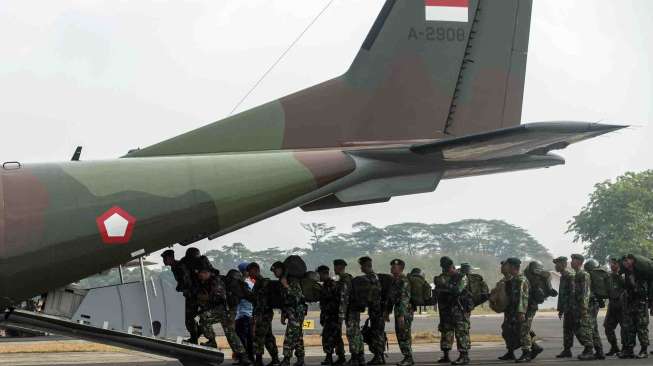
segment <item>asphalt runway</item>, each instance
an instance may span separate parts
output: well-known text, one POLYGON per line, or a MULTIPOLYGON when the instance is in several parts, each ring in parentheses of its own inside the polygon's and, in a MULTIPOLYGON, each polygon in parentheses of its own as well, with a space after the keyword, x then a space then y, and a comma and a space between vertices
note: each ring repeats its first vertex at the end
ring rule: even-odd
MULTIPOLYGON (((178 361, 136 352, 125 351, 117 353, 86 353, 36 354, 0 354, 0 365, 30 366, 43 365, 88 366, 106 365, 129 366, 137 365, 154 366, 179 366, 178 361)), ((540 338, 539 344, 546 350, 530 365, 557 363, 580 363, 575 359, 561 360, 555 359, 555 355, 560 352, 562 339, 562 323, 557 317, 555 313, 541 313, 534 321, 534 329, 540 338)), ((471 355, 473 365, 489 365, 506 364, 496 358, 505 352, 503 344, 499 342, 491 343, 475 343, 472 348, 471 355)), ((472 321, 472 333, 485 335, 492 334, 500 334, 501 316, 493 315, 486 316, 473 316, 472 321)), ((418 365, 436 365, 435 361, 440 357, 439 346, 435 344, 416 344, 414 347, 415 359, 418 365)), ((653 357, 643 360, 621 360, 614 358, 603 361, 584 362, 583 364, 622 365, 626 364, 653 365, 653 357)), ((413 328, 414 332, 434 330, 436 318, 432 317, 416 317, 413 328)), ((319 347, 312 347, 307 349, 307 364, 311 366, 318 365, 323 358, 322 352, 319 347)), ((390 345, 388 365, 393 365, 402 359, 396 345, 390 345)), ((573 356, 580 354, 582 348, 576 345, 573 356)), ((607 343, 603 337, 606 352, 608 347, 607 343)), ((275 331, 279 331, 283 328, 275 326, 275 331)), ((228 359, 225 365, 232 364, 228 359)), ((391 325, 387 330, 392 333, 391 325)), ((452 356, 456 357, 458 353, 454 352, 452 356)), ((318 329, 309 332, 320 332, 318 329)), ((603 316, 599 320, 602 324, 603 316)), ((227 349, 226 356, 230 353, 227 349)), ((372 358, 368 353, 367 358, 372 358)))

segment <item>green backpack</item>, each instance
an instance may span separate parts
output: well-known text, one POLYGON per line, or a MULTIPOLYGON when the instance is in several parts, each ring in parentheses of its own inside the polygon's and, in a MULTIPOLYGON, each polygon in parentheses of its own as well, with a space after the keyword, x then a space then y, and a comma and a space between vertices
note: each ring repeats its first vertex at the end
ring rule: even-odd
POLYGON ((605 300, 609 298, 610 292, 610 274, 606 270, 601 268, 597 268, 589 271, 591 282, 591 294, 595 296, 596 298, 605 300))
POLYGON ((468 277, 468 282, 469 290, 471 294, 474 305, 474 307, 478 306, 484 303, 488 300, 489 296, 489 288, 483 277, 479 274, 471 273, 467 275, 468 277))
POLYGON ((371 304, 377 304, 381 302, 381 292, 382 290, 380 282, 376 287, 366 275, 363 275, 352 278, 352 290, 350 303, 357 309, 355 310, 363 311, 371 304))
POLYGON ((509 299, 506 292, 506 280, 502 279, 503 280, 498 281, 496 285, 492 290, 489 296, 489 304, 491 309, 498 313, 504 313, 509 303, 509 299))
POLYGON ((540 271, 534 270, 530 264, 524 272, 525 277, 528 279, 530 288, 529 294, 532 298, 533 302, 537 304, 541 304, 545 302, 548 297, 552 295, 551 276, 550 272, 546 271, 540 271))
POLYGON ((312 303, 320 301, 320 296, 322 288, 319 282, 309 276, 305 276, 301 281, 302 292, 303 292, 305 298, 305 302, 312 303))
POLYGON ((430 284, 422 276, 418 275, 409 275, 408 278, 410 285, 410 295, 411 303, 416 306, 425 306, 433 304, 432 297, 432 290, 430 284))

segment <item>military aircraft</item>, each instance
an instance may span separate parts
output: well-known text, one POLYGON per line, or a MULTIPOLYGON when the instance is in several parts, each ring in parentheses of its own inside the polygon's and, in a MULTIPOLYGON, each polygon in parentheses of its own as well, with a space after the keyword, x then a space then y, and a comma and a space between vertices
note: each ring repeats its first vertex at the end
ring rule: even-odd
POLYGON ((435 191, 440 180, 562 165, 564 159, 550 152, 623 127, 583 122, 546 122, 520 125, 532 4, 532 0, 387 0, 350 68, 341 76, 244 112, 112 160, 30 164, 6 162, 0 172, 0 308, 8 308, 25 299, 178 243, 184 246, 205 238, 214 238, 291 209, 320 210, 388 201, 396 196, 435 191))

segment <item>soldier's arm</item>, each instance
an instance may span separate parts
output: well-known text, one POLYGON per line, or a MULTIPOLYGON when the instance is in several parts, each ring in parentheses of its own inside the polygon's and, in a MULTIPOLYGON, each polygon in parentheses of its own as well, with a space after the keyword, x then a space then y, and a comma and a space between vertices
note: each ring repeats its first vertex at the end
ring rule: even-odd
POLYGON ((399 289, 399 300, 395 306, 398 314, 405 314, 409 312, 410 306, 410 282, 406 279, 401 280, 401 286, 399 289))
POLYGON ((453 288, 452 289, 455 295, 460 295, 468 286, 468 277, 463 275, 457 286, 453 288))
POLYGON ((587 310, 589 309, 589 305, 591 292, 590 288, 591 284, 591 280, 589 274, 590 273, 584 272, 583 280, 581 289, 577 289, 582 292, 582 300, 580 305, 582 310, 588 311, 587 310))
POLYGON ((520 288, 519 301, 517 307, 517 313, 526 313, 528 305, 529 287, 529 283, 524 279, 523 279, 520 284, 520 288))
POLYGON ((340 295, 339 304, 339 318, 344 319, 348 311, 350 293, 351 289, 351 284, 349 281, 342 279, 340 295))

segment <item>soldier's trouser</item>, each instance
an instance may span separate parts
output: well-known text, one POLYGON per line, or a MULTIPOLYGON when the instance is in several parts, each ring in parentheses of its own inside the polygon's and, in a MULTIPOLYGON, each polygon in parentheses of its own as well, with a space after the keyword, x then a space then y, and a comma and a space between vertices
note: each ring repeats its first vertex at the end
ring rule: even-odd
POLYGON ((352 310, 350 310, 347 315, 345 320, 346 326, 346 333, 348 340, 350 353, 353 355, 362 354, 364 353, 364 345, 360 327, 360 312, 352 310))
POLYGON ((443 351, 448 351, 452 349, 453 342, 455 337, 458 350, 462 352, 468 352, 471 347, 470 336, 469 338, 470 322, 470 313, 466 313, 459 309, 455 309, 450 314, 441 314, 439 327, 438 327, 441 334, 441 341, 440 346, 443 351))
POLYGON ((602 342, 598 328, 598 323, 597 319, 600 308, 599 304, 596 302, 590 302, 589 314, 591 325, 591 337, 594 348, 597 352, 603 352, 602 342))
POLYGON ((401 352, 404 357, 412 357, 412 337, 411 332, 413 317, 413 313, 412 311, 407 314, 404 314, 404 320, 403 325, 399 324, 398 318, 400 314, 395 311, 394 315, 395 319, 395 330, 398 343, 401 352))
POLYGON ((345 355, 344 344, 342 338, 342 325, 337 316, 332 316, 330 317, 325 317, 324 325, 322 331, 321 335, 322 339, 323 350, 325 354, 333 354, 334 352, 338 355, 345 355))
POLYGON ((256 318, 254 329, 254 350, 255 354, 263 354, 265 349, 267 349, 269 354, 274 358, 278 356, 278 350, 275 337, 272 331, 272 327, 273 313, 271 312, 258 317, 256 318))
POLYGON ((220 323, 223 329, 226 338, 232 351, 238 354, 244 354, 246 351, 240 339, 237 335, 235 329, 234 318, 231 313, 226 310, 224 306, 218 306, 218 307, 199 313, 200 321, 200 328, 204 335, 210 340, 215 340, 216 336, 213 328, 213 324, 220 323))
POLYGON ((305 353, 304 351, 303 332, 304 312, 287 313, 287 323, 283 347, 283 354, 284 358, 289 360, 291 358, 294 351, 296 357, 303 358, 305 353))
POLYGON ((566 350, 573 347, 574 335, 578 340, 584 347, 593 347, 591 322, 588 315, 583 318, 582 319, 579 313, 564 313, 563 324, 563 345, 566 350))
POLYGON ((620 305, 616 305, 612 302, 617 300, 610 300, 607 311, 606 316, 604 320, 604 328, 606 336, 608 341, 612 347, 618 347, 618 342, 616 334, 616 327, 622 325, 623 314, 622 313, 622 308, 620 305))
POLYGON ((529 335, 531 347, 532 346, 536 343, 535 342, 536 335, 532 328, 532 323, 535 316, 538 310, 537 308, 529 308, 526 313, 526 318, 527 326, 529 330, 529 335))
POLYGON ((623 347, 633 348, 636 343, 636 337, 639 338, 640 345, 644 347, 649 347, 649 335, 648 331, 649 319, 648 308, 647 304, 643 302, 627 309, 626 308, 623 314, 622 327, 622 341, 623 347))
POLYGON ((368 310, 368 315, 370 319, 370 327, 372 338, 370 344, 368 345, 371 353, 375 355, 379 355, 384 353, 386 348, 385 321, 383 311, 380 306, 378 307, 370 307, 368 310))
POLYGON ((512 313, 508 312, 504 314, 504 319, 505 329, 503 330, 506 334, 503 339, 508 339, 507 344, 509 350, 513 351, 520 348, 524 351, 529 351, 531 346, 530 323, 528 320, 528 315, 525 315, 524 321, 519 321, 517 313, 512 313))
POLYGON ((196 302, 190 297, 185 297, 185 325, 190 335, 190 338, 199 338, 199 329, 198 324, 195 318, 198 314, 198 306, 196 302))
POLYGON ((513 351, 519 347, 515 345, 515 337, 513 333, 513 329, 511 325, 511 320, 508 313, 504 313, 504 319, 501 325, 502 334, 501 334, 507 349, 510 351, 513 351))

